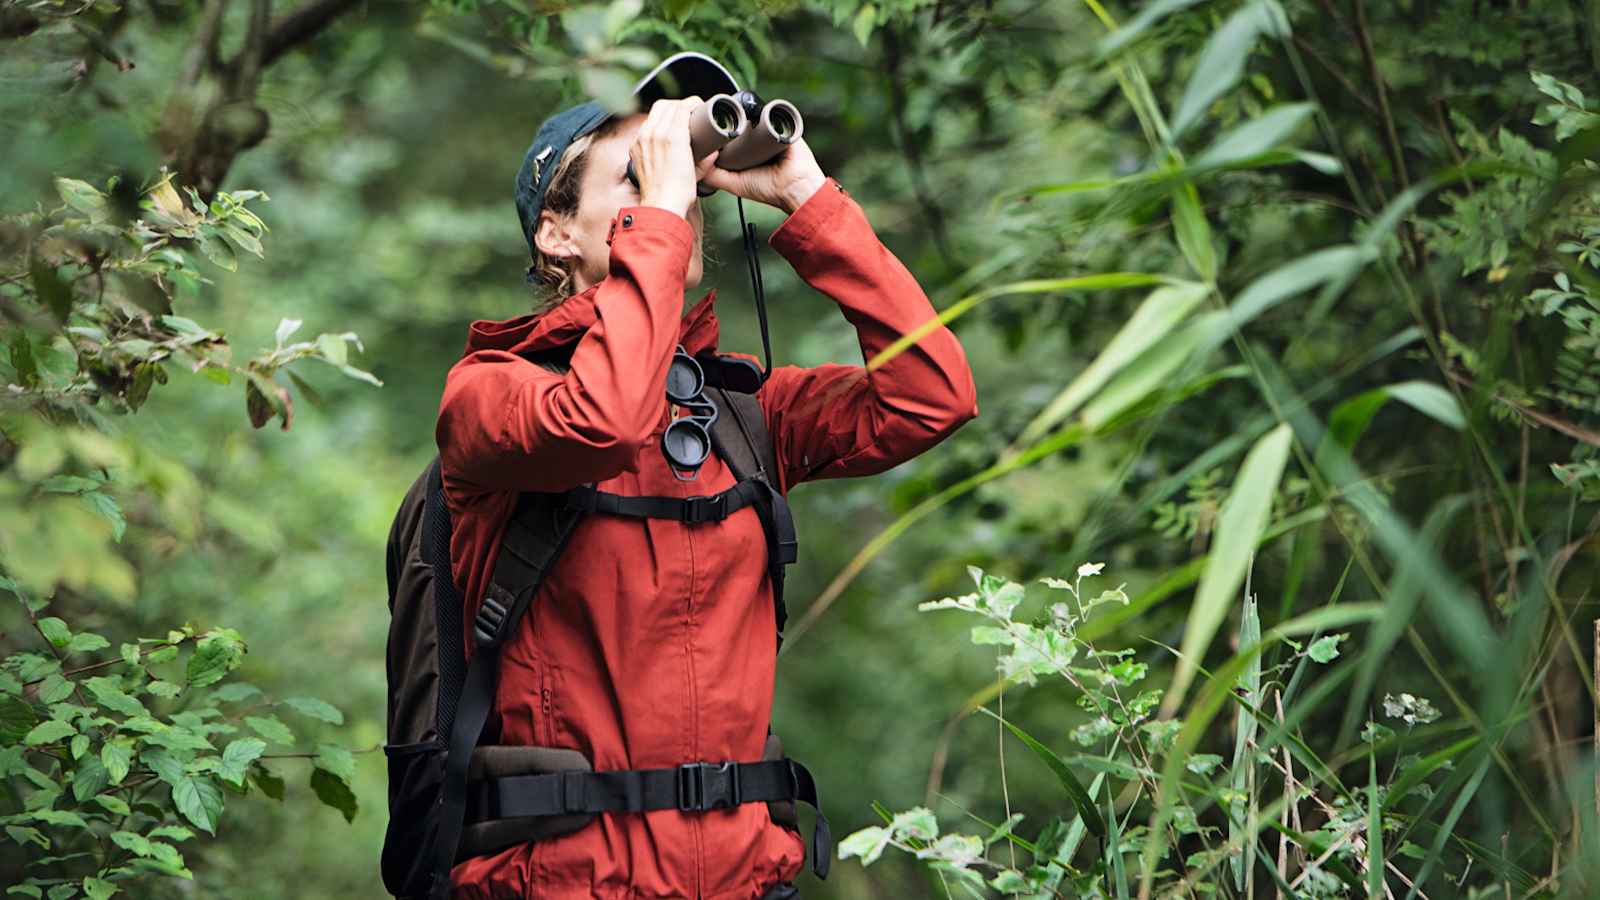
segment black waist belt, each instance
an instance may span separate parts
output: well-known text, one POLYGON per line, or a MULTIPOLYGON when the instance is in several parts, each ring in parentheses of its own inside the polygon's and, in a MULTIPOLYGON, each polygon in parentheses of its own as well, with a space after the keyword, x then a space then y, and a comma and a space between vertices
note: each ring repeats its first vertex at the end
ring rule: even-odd
POLYGON ((821 811, 815 780, 805 766, 789 758, 752 762, 690 763, 665 768, 591 771, 577 770, 486 779, 469 785, 466 810, 467 822, 520 817, 672 809, 693 813, 750 802, 802 801, 817 809, 810 847, 813 872, 825 879, 833 850, 831 831, 821 811))

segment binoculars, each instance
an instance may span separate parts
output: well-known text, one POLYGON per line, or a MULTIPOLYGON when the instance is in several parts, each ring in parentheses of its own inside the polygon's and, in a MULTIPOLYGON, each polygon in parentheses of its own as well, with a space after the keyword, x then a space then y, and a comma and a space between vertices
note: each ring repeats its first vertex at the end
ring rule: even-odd
MULTIPOLYGON (((780 155, 803 134, 803 119, 793 103, 780 99, 763 102, 753 91, 742 90, 734 94, 717 94, 707 99, 692 113, 689 125, 692 156, 696 163, 713 152, 721 151, 716 164, 719 169, 741 171, 769 163, 780 155)), ((639 183, 630 158, 625 175, 639 189, 639 183)), ((697 184, 697 196, 706 197, 715 193, 716 189, 697 184)))

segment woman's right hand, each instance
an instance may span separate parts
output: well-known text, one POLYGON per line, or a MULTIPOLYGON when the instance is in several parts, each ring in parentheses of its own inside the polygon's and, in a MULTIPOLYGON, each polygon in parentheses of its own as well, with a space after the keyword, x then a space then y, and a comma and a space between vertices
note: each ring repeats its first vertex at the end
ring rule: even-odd
POLYGON ((660 99, 654 102, 645 122, 641 125, 629 153, 640 187, 641 205, 654 206, 669 210, 687 219, 689 209, 697 198, 696 186, 714 164, 709 155, 697 166, 692 157, 689 127, 691 113, 704 102, 697 95, 682 99, 660 99))

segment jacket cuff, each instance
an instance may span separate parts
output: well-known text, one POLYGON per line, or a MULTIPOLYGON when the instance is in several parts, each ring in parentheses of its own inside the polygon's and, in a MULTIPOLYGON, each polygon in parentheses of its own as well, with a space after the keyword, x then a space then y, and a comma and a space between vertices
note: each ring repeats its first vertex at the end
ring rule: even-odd
POLYGON ((831 176, 826 176, 823 184, 770 234, 768 240, 769 246, 792 262, 794 255, 803 251, 820 229, 848 206, 853 205, 853 201, 838 182, 831 176))
POLYGON ((682 242, 686 252, 692 250, 694 242, 694 230, 684 217, 660 207, 643 205, 621 207, 611 221, 606 240, 610 246, 617 237, 637 232, 665 233, 682 242))

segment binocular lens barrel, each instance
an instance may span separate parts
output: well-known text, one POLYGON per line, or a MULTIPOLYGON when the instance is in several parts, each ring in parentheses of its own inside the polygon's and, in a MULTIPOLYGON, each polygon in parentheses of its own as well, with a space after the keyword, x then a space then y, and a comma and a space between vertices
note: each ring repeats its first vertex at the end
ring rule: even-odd
MULTIPOLYGON (((783 153, 788 145, 798 140, 803 132, 803 120, 799 111, 793 104, 785 100, 775 99, 760 106, 749 126, 738 136, 721 149, 717 164, 719 168, 735 171, 753 168, 767 163, 783 153)), ((751 116, 753 104, 748 104, 745 110, 747 117, 751 116)), ((755 100, 754 95, 742 91, 740 95, 755 100)))
MULTIPOLYGON (((720 151, 716 167, 730 171, 741 171, 768 163, 783 153, 787 145, 799 139, 803 132, 803 121, 798 109, 786 100, 773 100, 763 104, 751 91, 742 91, 736 96, 716 94, 694 110, 689 123, 692 157, 697 162, 713 152, 720 151)), ((640 186, 631 158, 627 164, 626 175, 636 188, 640 186)), ((716 191, 697 187, 698 196, 708 196, 716 191)))

